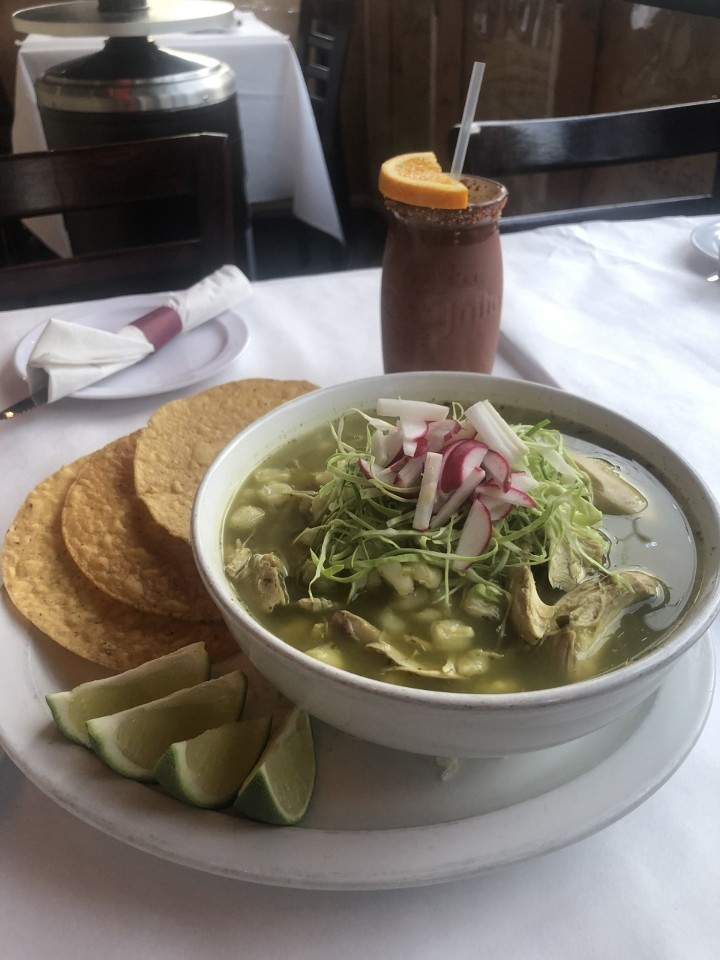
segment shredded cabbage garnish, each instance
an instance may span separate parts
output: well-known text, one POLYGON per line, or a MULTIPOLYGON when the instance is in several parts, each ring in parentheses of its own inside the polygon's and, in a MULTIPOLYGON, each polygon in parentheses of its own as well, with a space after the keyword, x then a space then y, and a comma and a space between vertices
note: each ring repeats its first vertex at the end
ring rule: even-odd
MULTIPOLYGON (((310 597, 323 580, 347 585, 347 603, 363 590, 383 563, 424 563, 441 570, 445 602, 457 591, 472 586, 487 602, 497 604, 506 596, 502 583, 504 573, 513 566, 546 564, 557 551, 567 551, 588 566, 603 569, 608 542, 600 529, 603 514, 593 505, 591 484, 566 451, 561 433, 548 427, 547 422, 510 427, 525 453, 512 464, 514 485, 528 492, 526 504, 514 503, 506 516, 493 520, 491 533, 480 555, 468 557, 458 553, 457 547, 473 498, 469 499, 441 525, 418 531, 413 525, 420 484, 399 488, 388 475, 388 465, 378 462, 376 432, 386 434, 397 425, 357 410, 350 410, 331 427, 337 450, 325 464, 330 478, 312 498, 310 514, 313 522, 297 539, 310 545, 307 577, 310 597), (366 428, 361 442, 348 437, 347 420, 363 416, 366 428)), ((451 409, 451 416, 467 431, 465 412, 456 402, 451 409)))

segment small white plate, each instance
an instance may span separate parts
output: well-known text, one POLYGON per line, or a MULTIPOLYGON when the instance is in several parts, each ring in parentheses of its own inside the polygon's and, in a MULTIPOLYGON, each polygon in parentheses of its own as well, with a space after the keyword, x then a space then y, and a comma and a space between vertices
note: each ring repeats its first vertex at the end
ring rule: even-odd
POLYGON ((715 221, 699 225, 693 229, 691 236, 691 240, 694 246, 700 251, 715 261, 717 261, 720 253, 720 222, 715 221))
MULTIPOLYGON (((248 343, 249 334, 245 323, 233 310, 229 310, 202 325, 170 341, 156 353, 150 355, 138 363, 73 395, 79 399, 123 399, 160 394, 195 384, 216 374, 235 360, 248 343)), ((117 330, 165 302, 168 295, 160 293, 117 298, 94 302, 91 308, 86 304, 55 308, 54 317, 105 330, 117 330)), ((45 326, 45 321, 28 333, 17 346, 13 362, 17 371, 25 380, 27 363, 33 348, 45 326)))
POLYGON ((25 775, 58 804, 103 833, 169 861, 214 874, 263 884, 312 889, 376 889, 417 886, 464 878, 559 849, 600 830, 638 806, 672 775, 692 748, 705 723, 713 694, 714 664, 710 638, 705 637, 679 661, 657 693, 634 711, 600 731, 560 747, 500 759, 462 761, 454 775, 443 781, 435 760, 378 747, 314 723, 319 774, 310 811, 300 827, 278 829, 224 813, 192 809, 152 788, 114 775, 89 751, 66 741, 53 725, 43 696, 50 691, 68 688, 103 674, 26 626, 0 590, 0 744, 25 775))

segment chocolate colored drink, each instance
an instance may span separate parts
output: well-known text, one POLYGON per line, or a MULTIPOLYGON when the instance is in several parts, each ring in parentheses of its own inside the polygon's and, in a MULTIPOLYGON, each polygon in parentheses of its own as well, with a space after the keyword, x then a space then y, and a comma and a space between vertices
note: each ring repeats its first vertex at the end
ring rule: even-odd
POLYGON ((503 288, 503 273, 498 222, 507 199, 507 189, 500 184, 480 178, 463 176, 462 181, 469 187, 469 206, 462 210, 443 210, 410 205, 387 199, 385 203, 391 215, 383 262, 381 296, 381 315, 384 368, 386 372, 421 370, 455 370, 491 372, 498 342, 503 288))

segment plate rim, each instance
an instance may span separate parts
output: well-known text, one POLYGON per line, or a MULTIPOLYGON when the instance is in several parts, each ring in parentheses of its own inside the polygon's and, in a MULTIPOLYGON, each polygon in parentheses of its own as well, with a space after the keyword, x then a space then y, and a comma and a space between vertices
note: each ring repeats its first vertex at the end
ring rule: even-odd
POLYGON ((714 251, 706 244, 704 235, 707 233, 712 236, 716 233, 720 234, 720 220, 696 225, 691 232, 691 241, 695 248, 706 256, 715 261, 717 260, 720 253, 720 237, 716 242, 717 249, 714 251))
MULTIPOLYGON (((249 330, 242 316, 233 308, 228 308, 198 328, 189 331, 182 336, 190 336, 203 328, 213 327, 222 329, 225 337, 224 344, 213 359, 174 380, 165 379, 162 383, 150 388, 134 389, 111 387, 112 377, 100 381, 70 395, 75 400, 133 399, 162 394, 197 384, 220 372, 237 358, 246 348, 250 338, 249 330)), ((88 326, 95 326, 91 323, 83 323, 82 313, 85 309, 91 315, 111 305, 130 308, 138 303, 138 311, 146 312, 164 303, 170 294, 162 293, 136 294, 83 303, 63 305, 53 311, 53 316, 88 326)), ((26 382, 26 361, 33 344, 48 321, 43 320, 22 336, 15 348, 12 361, 15 372, 26 382)), ((152 355, 145 360, 152 362, 152 355)))
POLYGON ((12 697, 0 696, 0 744, 26 777, 54 802, 95 829, 144 852, 199 871, 263 885, 316 890, 371 890, 406 888, 469 878, 566 847, 605 828, 637 807, 668 780, 687 757, 705 725, 714 694, 714 656, 709 632, 677 662, 657 692, 632 715, 633 730, 615 749, 577 777, 506 807, 446 822, 376 829, 278 828, 246 821, 231 820, 237 843, 228 844, 228 815, 186 807, 143 785, 104 772, 91 786, 101 791, 110 784, 110 804, 100 809, 83 801, 81 788, 88 789, 88 776, 76 770, 75 757, 88 758, 76 753, 69 765, 62 759, 83 748, 46 734, 52 729, 43 694, 34 686, 33 657, 42 659, 42 650, 5 596, 0 608, 0 621, 7 618, 4 643, 0 647, 0 693, 7 677, 13 677, 13 689, 30 698, 20 721, 12 715, 12 697), (233 849, 223 863, 212 859, 213 844, 233 849), (582 809, 582 815, 568 817, 567 810, 582 809), (594 804, 577 805, 578 795, 594 804), (691 686, 693 696, 677 694, 691 686), (617 770, 624 767, 625 777, 617 777, 617 770), (498 842, 500 833, 513 839, 498 842), (42 766, 49 753, 50 767, 42 766))

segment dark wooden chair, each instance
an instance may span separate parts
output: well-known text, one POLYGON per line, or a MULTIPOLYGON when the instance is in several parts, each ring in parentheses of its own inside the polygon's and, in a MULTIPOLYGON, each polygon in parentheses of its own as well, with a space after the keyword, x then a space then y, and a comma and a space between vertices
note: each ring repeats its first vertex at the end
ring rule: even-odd
POLYGON ((355 0, 301 0, 296 49, 302 72, 307 85, 342 225, 347 235, 351 222, 351 204, 339 121, 341 88, 346 63, 348 46, 355 13, 355 0))
MULTIPOLYGON (((717 0, 643 0, 643 5, 678 13, 683 13, 720 18, 720 5, 717 0)), ((625 2, 632 3, 636 3, 638 0, 625 0, 625 2)))
POLYGON ((184 288, 226 263, 235 262, 230 154, 227 134, 202 133, 97 146, 0 156, 0 225, 50 214, 63 214, 73 246, 74 256, 5 265, 0 271, 0 309, 184 288))
MULTIPOLYGON (((716 155, 712 183, 707 191, 690 196, 621 202, 599 206, 576 206, 566 209, 503 217, 500 228, 506 232, 554 224, 603 219, 637 219, 666 215, 691 215, 714 214, 720 212, 720 99, 693 103, 603 114, 528 120, 490 121, 473 124, 463 172, 501 179, 509 176, 584 170, 706 154, 716 155)), ((458 134, 457 125, 450 132, 450 149, 452 155, 458 134)))

